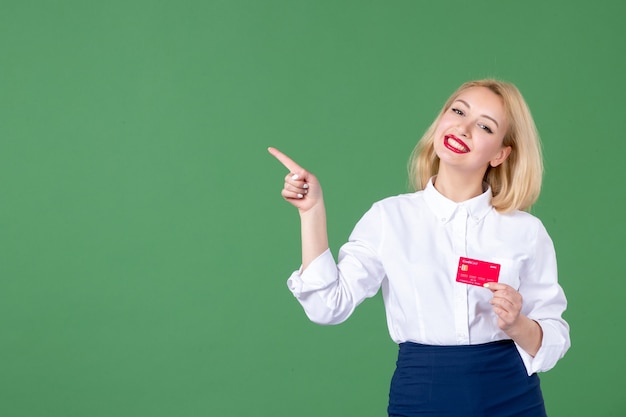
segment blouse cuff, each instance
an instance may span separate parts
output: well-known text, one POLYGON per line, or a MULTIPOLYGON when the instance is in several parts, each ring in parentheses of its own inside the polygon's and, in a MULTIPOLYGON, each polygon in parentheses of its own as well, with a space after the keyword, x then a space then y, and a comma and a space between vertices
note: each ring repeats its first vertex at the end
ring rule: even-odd
POLYGON ((337 280, 337 266, 329 248, 310 263, 306 270, 302 271, 302 265, 298 270, 293 272, 287 281, 288 288, 296 298, 299 298, 307 293, 326 288, 337 280))
POLYGON ((568 346, 565 345, 569 342, 559 334, 558 330, 553 328, 549 323, 538 321, 543 331, 543 337, 542 344, 534 358, 518 345, 517 348, 529 375, 539 372, 544 372, 550 370, 563 355, 568 346))

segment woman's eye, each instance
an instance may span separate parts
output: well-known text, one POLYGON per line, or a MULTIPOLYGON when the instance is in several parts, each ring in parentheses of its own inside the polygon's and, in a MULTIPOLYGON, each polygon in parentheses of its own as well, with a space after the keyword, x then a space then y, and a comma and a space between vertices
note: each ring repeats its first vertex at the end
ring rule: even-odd
POLYGON ((488 133, 491 134, 493 133, 492 129, 487 126, 483 124, 479 124, 479 127, 484 130, 488 133))
POLYGON ((451 110, 455 113, 459 115, 463 115, 464 114, 463 111, 456 108, 451 108, 451 110))

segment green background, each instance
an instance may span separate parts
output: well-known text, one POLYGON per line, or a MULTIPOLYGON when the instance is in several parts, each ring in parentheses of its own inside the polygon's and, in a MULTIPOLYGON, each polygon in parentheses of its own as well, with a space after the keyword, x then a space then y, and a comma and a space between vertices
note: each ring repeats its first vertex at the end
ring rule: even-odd
POLYGON ((300 263, 298 215, 279 195, 286 170, 265 151, 268 146, 278 147, 321 178, 328 208, 331 245, 335 254, 359 218, 375 200, 407 191, 406 163, 414 145, 452 90, 468 79, 495 77, 515 82, 528 100, 544 142, 546 170, 543 194, 532 212, 543 220, 557 248, 561 281, 569 300, 572 348, 556 368, 541 376, 549 416, 626 416, 624 389, 624 171, 626 2, 618 1, 271 1, 56 1, 0 0, 0 416, 383 416, 397 349, 388 336, 380 294, 364 303, 344 325, 327 327, 311 324, 285 286, 286 278, 300 263))

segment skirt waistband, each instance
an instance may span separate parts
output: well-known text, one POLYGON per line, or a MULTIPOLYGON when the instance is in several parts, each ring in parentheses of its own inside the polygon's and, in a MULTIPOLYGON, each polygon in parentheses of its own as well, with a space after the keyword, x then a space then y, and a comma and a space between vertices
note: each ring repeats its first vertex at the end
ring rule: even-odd
POLYGON ((404 342, 399 345, 398 364, 400 366, 408 365, 411 366, 419 365, 424 366, 458 366, 471 372, 475 369, 479 369, 486 365, 492 366, 499 361, 506 361, 506 363, 517 362, 522 363, 513 340, 502 340, 482 344, 470 345, 446 345, 442 346, 434 345, 428 345, 410 342, 404 342))
POLYGON ((477 351, 482 351, 496 349, 506 346, 514 345, 514 340, 506 339, 504 340, 494 341, 480 344, 466 345, 431 345, 412 342, 403 342, 399 344, 400 349, 408 350, 435 351, 470 351, 468 350, 477 351))

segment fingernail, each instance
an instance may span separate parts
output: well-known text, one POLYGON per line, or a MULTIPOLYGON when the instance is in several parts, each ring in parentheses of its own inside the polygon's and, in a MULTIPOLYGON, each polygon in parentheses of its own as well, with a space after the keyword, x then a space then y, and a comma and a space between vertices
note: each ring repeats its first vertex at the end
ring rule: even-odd
POLYGON ((303 199, 303 195, 301 194, 297 194, 297 197, 301 199, 302 197, 303 199))
POLYGON ((486 283, 483 285, 485 288, 489 288, 489 283, 486 283))
POLYGON ((309 187, 309 185, 305 183, 303 186, 304 189, 308 189, 309 187))
POLYGON ((294 174, 292 177, 292 180, 296 180, 300 177, 299 176, 298 174, 294 174))

